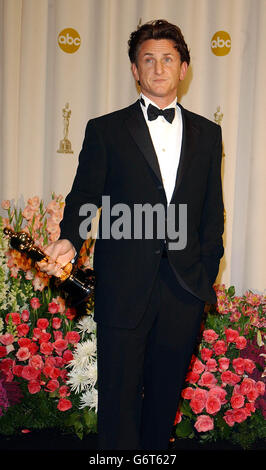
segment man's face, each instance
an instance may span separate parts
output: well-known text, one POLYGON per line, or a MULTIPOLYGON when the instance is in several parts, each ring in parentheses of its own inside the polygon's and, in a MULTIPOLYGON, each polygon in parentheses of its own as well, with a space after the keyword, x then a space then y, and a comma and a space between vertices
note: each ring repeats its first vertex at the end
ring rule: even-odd
POLYGON ((173 41, 165 39, 150 39, 143 42, 139 49, 137 57, 137 64, 132 63, 132 70, 135 80, 140 82, 141 89, 144 95, 160 105, 164 103, 167 107, 175 98, 179 81, 184 79, 188 67, 186 62, 181 63, 179 52, 175 49, 173 41))

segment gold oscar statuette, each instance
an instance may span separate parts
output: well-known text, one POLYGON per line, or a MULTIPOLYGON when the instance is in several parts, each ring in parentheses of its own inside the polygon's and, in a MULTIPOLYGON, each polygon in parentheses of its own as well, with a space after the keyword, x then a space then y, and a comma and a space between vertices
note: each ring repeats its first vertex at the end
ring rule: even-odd
MULTIPOLYGON (((64 291, 66 295, 67 304, 76 308, 77 316, 79 316, 86 313, 87 306, 91 311, 94 301, 95 277, 94 270, 87 268, 83 270, 79 268, 71 262, 64 266, 60 266, 61 270, 60 278, 52 276, 56 286, 64 291)), ((34 263, 49 262, 49 257, 39 247, 34 244, 34 240, 24 231, 16 232, 9 228, 5 227, 3 231, 9 240, 9 243, 12 248, 24 254, 28 257, 33 260, 34 263)))
POLYGON ((56 151, 59 153, 73 153, 70 140, 68 139, 69 127, 69 123, 71 114, 71 110, 69 108, 69 103, 66 103, 66 104, 62 111, 63 117, 63 138, 60 142, 59 145, 59 149, 56 151))

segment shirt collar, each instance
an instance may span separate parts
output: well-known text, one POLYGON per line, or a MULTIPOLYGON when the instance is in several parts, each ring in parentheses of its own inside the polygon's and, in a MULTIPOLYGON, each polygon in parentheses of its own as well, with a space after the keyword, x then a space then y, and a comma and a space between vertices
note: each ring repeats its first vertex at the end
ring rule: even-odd
MULTIPOLYGON (((142 93, 140 94, 140 98, 142 98, 144 100, 146 109, 150 103, 156 107, 158 108, 158 105, 147 97, 142 93)), ((173 101, 173 102, 169 104, 169 105, 161 109, 174 108, 172 107, 176 108, 177 102, 177 96, 173 101)))

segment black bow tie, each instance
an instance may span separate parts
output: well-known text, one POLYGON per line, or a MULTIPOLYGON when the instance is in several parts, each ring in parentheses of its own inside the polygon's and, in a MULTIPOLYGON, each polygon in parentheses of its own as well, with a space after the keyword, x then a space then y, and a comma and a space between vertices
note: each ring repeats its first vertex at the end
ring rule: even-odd
POLYGON ((175 108, 168 108, 163 110, 156 107, 151 104, 148 105, 147 111, 148 119, 152 121, 156 119, 157 119, 158 116, 162 116, 171 124, 175 116, 175 108))

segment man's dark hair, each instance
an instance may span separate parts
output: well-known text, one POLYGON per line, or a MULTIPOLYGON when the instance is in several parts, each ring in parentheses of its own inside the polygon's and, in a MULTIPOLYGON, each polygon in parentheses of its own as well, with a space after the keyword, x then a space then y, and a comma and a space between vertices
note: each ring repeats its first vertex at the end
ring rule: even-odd
POLYGON ((129 47, 128 52, 131 63, 137 63, 137 57, 139 49, 142 43, 147 40, 152 39, 166 39, 174 41, 174 46, 180 54, 181 63, 186 61, 189 66, 190 60, 190 56, 188 48, 186 44, 182 33, 179 27, 164 20, 154 20, 146 23, 142 25, 135 31, 131 33, 130 38, 128 42, 129 47))

